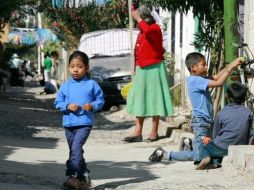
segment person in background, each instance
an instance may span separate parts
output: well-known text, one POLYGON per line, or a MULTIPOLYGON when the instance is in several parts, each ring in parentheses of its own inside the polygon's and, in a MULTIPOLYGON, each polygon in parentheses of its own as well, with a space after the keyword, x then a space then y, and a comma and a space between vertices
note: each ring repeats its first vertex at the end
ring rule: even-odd
POLYGON ((50 82, 51 76, 51 74, 52 64, 53 66, 51 58, 46 54, 44 57, 44 65, 43 63, 44 67, 44 78, 45 82, 50 82))
POLYGON ((164 59, 164 52, 162 34, 160 27, 155 21, 149 9, 142 5, 138 9, 132 11, 132 17, 137 21, 140 32, 137 39, 135 49, 135 74, 130 91, 127 98, 127 111, 131 114, 136 116, 136 120, 135 129, 133 133, 122 140, 129 143, 134 142, 139 142, 143 140, 142 133, 143 124, 145 117, 152 117, 152 129, 148 138, 146 141, 151 142, 158 140, 159 136, 158 131, 160 116, 169 116, 173 114, 173 108, 169 88, 167 74, 164 59))
POLYGON ((22 61, 16 53, 14 53, 8 63, 10 72, 11 74, 10 80, 10 84, 13 86, 23 86, 24 84, 22 77, 21 78, 22 73, 19 71, 22 69, 20 69, 22 65, 22 61))
POLYGON ((84 151, 83 146, 88 138, 92 128, 94 121, 94 112, 98 111, 103 107, 104 101, 103 93, 99 85, 93 80, 89 79, 89 61, 88 56, 84 53, 80 51, 76 51, 71 54, 69 59, 69 63, 68 68, 71 75, 70 79, 61 85, 54 103, 55 107, 63 112, 63 122, 62 124, 65 130, 66 137, 69 147, 69 158, 66 163, 67 168, 66 172, 67 180, 63 183, 64 187, 78 189, 83 188, 87 188, 91 185, 91 181, 89 175, 89 171, 85 162, 83 155, 84 151))
POLYGON ((44 89, 41 93, 40 91, 40 95, 45 94, 43 93, 48 94, 53 94, 57 92, 57 84, 56 80, 52 79, 50 80, 52 81, 48 82, 46 80, 46 83, 43 79, 40 83, 42 83, 40 84, 44 86, 44 89))

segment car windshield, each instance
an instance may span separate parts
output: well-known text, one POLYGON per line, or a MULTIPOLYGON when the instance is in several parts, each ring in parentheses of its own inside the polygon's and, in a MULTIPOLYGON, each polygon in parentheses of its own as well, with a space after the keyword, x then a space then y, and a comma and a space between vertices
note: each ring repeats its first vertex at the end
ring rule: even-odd
POLYGON ((131 75, 131 63, 130 56, 122 56, 120 57, 116 56, 114 57, 106 57, 94 58, 90 59, 90 69, 91 73, 99 74, 105 78, 122 76, 129 75, 131 75))
MULTIPOLYGON (((131 75, 131 60, 130 55, 131 51, 130 44, 130 33, 129 29, 114 29, 110 30, 105 30, 87 33, 82 35, 78 49, 86 53, 90 59, 90 70, 92 74, 96 74, 102 76, 105 78, 122 76, 131 75)), ((136 29, 132 32, 133 36, 133 41, 135 42, 139 31, 136 29)))
MULTIPOLYGON (((78 48, 81 51, 85 52, 88 56, 90 58, 95 57, 112 56, 116 56, 127 55, 131 53, 130 42, 130 33, 129 29, 113 29, 109 30, 105 30, 87 33, 83 34, 80 41, 78 48)), ((133 37, 133 42, 135 42, 138 34, 138 30, 136 29, 132 31, 133 37)))

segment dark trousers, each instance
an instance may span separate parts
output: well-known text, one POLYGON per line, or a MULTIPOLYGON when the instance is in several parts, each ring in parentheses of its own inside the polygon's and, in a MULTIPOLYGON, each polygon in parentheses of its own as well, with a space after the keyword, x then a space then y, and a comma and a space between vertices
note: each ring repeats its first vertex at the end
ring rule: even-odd
POLYGON ((212 162, 217 165, 221 165, 222 159, 223 157, 228 155, 228 150, 220 148, 221 147, 216 146, 213 142, 214 141, 210 141, 208 144, 201 146, 199 150, 200 150, 200 155, 201 159, 208 157, 211 157, 212 158, 212 162))
POLYGON ((82 178, 83 174, 89 172, 89 171, 86 166, 85 160, 83 156, 84 150, 83 151, 83 146, 85 143, 89 135, 92 128, 92 126, 78 126, 76 127, 65 127, 65 134, 69 147, 69 158, 66 163, 67 168, 66 172, 66 176, 70 176, 73 175, 82 178))

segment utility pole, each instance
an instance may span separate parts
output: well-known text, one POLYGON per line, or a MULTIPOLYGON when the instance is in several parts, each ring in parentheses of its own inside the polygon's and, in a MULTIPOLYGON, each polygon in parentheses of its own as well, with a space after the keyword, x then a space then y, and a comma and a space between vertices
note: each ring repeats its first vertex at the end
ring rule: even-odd
POLYGON ((131 49, 130 56, 131 61, 130 59, 131 68, 130 66, 132 73, 132 79, 134 75, 134 52, 133 43, 134 45, 133 38, 133 21, 131 13, 132 9, 132 0, 129 0, 128 3, 129 17, 129 21, 130 37, 130 51, 131 49))
MULTIPOLYGON (((38 56, 37 63, 38 61, 38 66, 37 70, 39 75, 41 74, 41 66, 44 59, 44 53, 40 51, 43 49, 43 44, 38 44, 37 53, 38 51, 38 56)), ((38 22, 38 29, 41 29, 42 27, 41 17, 41 13, 38 12, 37 16, 38 22)))
MULTIPOLYGON (((238 28, 237 17, 237 1, 235 0, 224 0, 224 21, 225 41, 225 63, 228 64, 233 61, 237 56, 238 58, 238 53, 237 48, 233 46, 234 43, 238 43, 238 31, 237 26, 238 28)), ((225 96, 225 91, 230 80, 229 78, 224 86, 222 94, 222 97, 226 97, 225 96)), ((224 106, 225 104, 225 99, 223 98, 222 99, 221 105, 224 106)))
POLYGON ((184 109, 185 109, 185 101, 186 97, 185 90, 185 67, 184 62, 182 57, 183 51, 182 53, 183 47, 183 13, 181 13, 180 16, 180 43, 179 41, 180 47, 180 51, 181 67, 181 71, 180 75, 181 81, 181 104, 184 109))

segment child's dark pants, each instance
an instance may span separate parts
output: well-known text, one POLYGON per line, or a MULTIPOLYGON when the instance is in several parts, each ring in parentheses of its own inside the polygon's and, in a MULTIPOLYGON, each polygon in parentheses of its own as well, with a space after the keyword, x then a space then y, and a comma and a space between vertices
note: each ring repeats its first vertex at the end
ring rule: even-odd
POLYGON ((82 178, 83 174, 89 172, 89 171, 86 166, 85 160, 83 156, 84 151, 82 147, 85 143, 89 135, 92 128, 92 126, 87 126, 86 124, 86 126, 66 127, 65 128, 65 134, 69 147, 70 152, 69 153, 69 158, 66 163, 67 168, 66 172, 66 176, 77 176, 78 178, 82 178))

